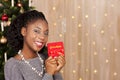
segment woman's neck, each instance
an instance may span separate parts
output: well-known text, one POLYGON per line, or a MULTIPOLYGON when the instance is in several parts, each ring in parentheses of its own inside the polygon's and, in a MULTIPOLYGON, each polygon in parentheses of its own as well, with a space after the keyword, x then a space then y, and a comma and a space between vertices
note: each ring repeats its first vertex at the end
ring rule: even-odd
POLYGON ((23 48, 21 51, 21 55, 22 53, 25 59, 29 59, 37 57, 37 56, 36 52, 32 50, 27 48, 23 48))

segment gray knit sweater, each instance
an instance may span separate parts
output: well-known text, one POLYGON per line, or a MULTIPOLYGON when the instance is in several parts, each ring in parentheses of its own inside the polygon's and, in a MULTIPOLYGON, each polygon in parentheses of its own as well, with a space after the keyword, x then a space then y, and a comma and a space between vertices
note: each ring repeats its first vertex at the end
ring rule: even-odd
MULTIPOLYGON (((59 73, 57 73, 53 76, 46 73, 44 73, 43 77, 38 76, 38 74, 34 72, 31 68, 31 67, 28 66, 24 61, 20 60, 16 60, 16 59, 12 57, 12 58, 9 59, 6 63, 4 69, 5 76, 5 80, 63 80, 61 74, 59 73)), ((40 61, 38 57, 32 59, 28 59, 28 60, 32 66, 33 65, 38 71, 42 71, 40 70, 42 69, 40 61)))

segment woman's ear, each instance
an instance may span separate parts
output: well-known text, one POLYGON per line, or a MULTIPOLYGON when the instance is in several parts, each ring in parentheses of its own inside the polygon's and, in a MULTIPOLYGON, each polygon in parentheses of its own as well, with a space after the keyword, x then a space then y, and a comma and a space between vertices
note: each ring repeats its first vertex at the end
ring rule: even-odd
POLYGON ((26 28, 24 27, 22 27, 21 32, 22 36, 25 36, 26 34, 26 28))

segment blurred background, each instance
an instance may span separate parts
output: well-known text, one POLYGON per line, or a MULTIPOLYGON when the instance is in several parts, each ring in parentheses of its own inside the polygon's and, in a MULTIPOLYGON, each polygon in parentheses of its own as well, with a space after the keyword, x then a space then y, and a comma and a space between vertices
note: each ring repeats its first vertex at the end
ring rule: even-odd
POLYGON ((10 47, 7 46, 7 41, 5 37, 5 33, 8 27, 9 28, 10 23, 17 15, 22 13, 28 10, 35 9, 44 13, 48 21, 49 25, 50 33, 48 42, 61 41, 65 42, 64 43, 65 51, 66 63, 65 67, 61 70, 62 75, 64 79, 65 80, 120 80, 120 49, 120 5, 120 0, 0 0, 0 15, 1 19, 0 24, 1 22, 0 41, 0 80, 4 80, 3 76, 3 68, 5 61, 13 55, 13 52, 10 47), (4 5, 7 4, 6 6, 4 5))

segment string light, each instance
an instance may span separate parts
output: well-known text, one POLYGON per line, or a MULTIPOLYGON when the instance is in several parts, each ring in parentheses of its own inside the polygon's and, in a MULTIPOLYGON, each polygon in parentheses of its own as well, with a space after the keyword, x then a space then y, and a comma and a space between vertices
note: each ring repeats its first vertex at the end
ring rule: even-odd
POLYGON ((64 73, 64 71, 62 70, 59 72, 64 73))
POLYGON ((107 12, 106 14, 105 12, 104 16, 108 16, 107 12))
POLYGON ((76 18, 74 17, 76 16, 72 16, 72 19, 76 18))
POLYGON ((96 27, 96 24, 93 24, 93 27, 96 27))
POLYGON ((64 35, 60 34, 59 33, 59 37, 62 37, 64 35))
POLYGON ((61 14, 59 17, 62 18, 61 14))
POLYGON ((114 49, 114 52, 117 52, 118 50, 119 49, 114 49))
POLYGON ((58 24, 55 22, 54 25, 55 26, 58 24))
POLYGON ((75 70, 72 71, 74 75, 76 72, 75 70))
POLYGON ((56 10, 56 9, 55 5, 52 9, 55 10, 56 10))
POLYGON ((82 7, 78 6, 78 10, 79 9, 82 7))
POLYGON ((114 7, 114 4, 111 4, 111 7, 114 7))
POLYGON ((92 43, 94 46, 96 44, 94 40, 92 43))
POLYGON ((85 33, 86 36, 88 36, 88 33, 85 33))
POLYGON ((85 18, 88 18, 90 16, 86 15, 85 14, 85 18))
POLYGON ((79 80, 82 80, 82 78, 79 78, 79 80))
POLYGON ((117 72, 113 72, 115 73, 112 75, 116 76, 117 74, 117 72))
POLYGON ((97 52, 94 52, 94 55, 97 55, 97 52))
POLYGON ((110 60, 106 59, 106 63, 110 62, 108 61, 110 60))
POLYGON ((88 72, 90 70, 87 69, 84 71, 88 72))
POLYGON ((96 70, 94 70, 95 75, 98 71, 96 70))
POLYGON ((101 30, 101 34, 104 34, 104 30, 101 30))
POLYGON ((80 43, 79 41, 78 46, 81 46, 81 42, 80 43))
POLYGON ((83 26, 79 23, 78 26, 79 27, 83 26))
POLYGON ((106 49, 107 48, 103 47, 103 50, 106 51, 106 49))

